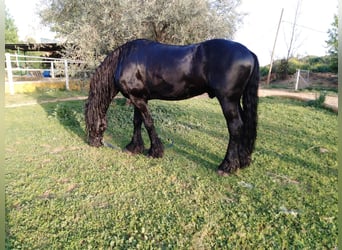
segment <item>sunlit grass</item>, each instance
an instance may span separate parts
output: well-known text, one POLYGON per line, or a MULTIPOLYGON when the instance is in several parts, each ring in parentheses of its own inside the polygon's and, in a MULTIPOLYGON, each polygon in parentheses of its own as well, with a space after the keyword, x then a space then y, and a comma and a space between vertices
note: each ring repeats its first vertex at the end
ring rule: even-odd
POLYGON ((38 90, 34 92, 22 93, 15 93, 14 95, 10 95, 9 93, 5 95, 5 105, 8 106, 15 104, 35 103, 40 102, 49 101, 53 100, 73 97, 82 96, 87 96, 88 92, 86 90, 78 91, 74 91, 76 90, 71 91, 56 89, 41 89, 43 90, 38 90))
MULTIPOLYGON (((89 248, 100 249, 254 249, 313 249, 334 248, 337 243, 337 116, 329 111, 305 106, 299 102, 276 98, 260 98, 258 136, 252 166, 226 178, 219 177, 215 172, 225 153, 229 134, 218 102, 204 97, 178 102, 151 101, 150 106, 158 132, 165 145, 165 156, 161 159, 151 159, 142 155, 132 156, 120 151, 131 139, 133 109, 118 98, 111 106, 108 114, 109 126, 104 139, 116 148, 91 148, 85 142, 83 113, 84 101, 45 104, 37 106, 6 109, 6 175, 7 249, 85 249, 89 248)), ((148 136, 144 132, 144 139, 148 148, 148 136)))

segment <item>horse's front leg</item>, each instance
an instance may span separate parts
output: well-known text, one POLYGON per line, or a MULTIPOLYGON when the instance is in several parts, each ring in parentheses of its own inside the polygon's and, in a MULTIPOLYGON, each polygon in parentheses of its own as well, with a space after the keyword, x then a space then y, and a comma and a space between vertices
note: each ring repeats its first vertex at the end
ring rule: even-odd
POLYGON ((149 136, 151 143, 150 150, 149 148, 148 155, 154 158, 160 158, 163 156, 164 148, 162 143, 158 136, 154 126, 154 123, 151 115, 148 109, 147 105, 147 101, 140 99, 136 99, 132 98, 131 100, 135 107, 140 111, 141 115, 143 121, 149 136))
POLYGON ((222 100, 219 100, 227 123, 229 134, 229 139, 227 151, 224 159, 220 165, 217 172, 221 175, 225 175, 233 172, 242 166, 240 166, 239 148, 241 147, 241 131, 243 124, 239 108, 239 103, 230 101, 226 99, 222 100))
POLYGON ((141 132, 142 118, 141 114, 138 108, 135 107, 134 110, 134 117, 133 121, 134 129, 133 136, 131 141, 124 149, 134 154, 143 153, 144 149, 144 142, 142 138, 141 132))

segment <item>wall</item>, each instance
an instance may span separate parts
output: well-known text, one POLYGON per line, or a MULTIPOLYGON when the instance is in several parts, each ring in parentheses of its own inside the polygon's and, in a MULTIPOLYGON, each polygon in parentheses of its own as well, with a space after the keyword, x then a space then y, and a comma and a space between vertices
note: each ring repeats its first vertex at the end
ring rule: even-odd
MULTIPOLYGON (((14 85, 14 92, 17 93, 29 93, 44 89, 65 89, 65 81, 63 80, 55 80, 47 79, 49 80, 33 81, 15 82, 14 85)), ((85 90, 89 89, 89 81, 85 81, 74 79, 70 80, 69 81, 69 89, 72 90, 85 90)), ((5 93, 8 94, 10 93, 9 84, 5 82, 5 93)))

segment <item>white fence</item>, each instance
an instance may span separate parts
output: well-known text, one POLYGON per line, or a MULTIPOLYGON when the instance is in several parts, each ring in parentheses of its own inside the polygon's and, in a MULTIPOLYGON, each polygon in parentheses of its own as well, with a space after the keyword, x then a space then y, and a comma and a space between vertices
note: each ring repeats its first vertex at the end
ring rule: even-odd
POLYGON ((40 80, 46 78, 55 79, 57 78, 65 80, 65 88, 69 91, 69 80, 71 76, 76 76, 82 73, 86 78, 87 71, 80 66, 86 64, 81 61, 72 60, 56 58, 43 57, 35 56, 29 56, 5 53, 6 61, 7 83, 9 85, 9 90, 11 95, 15 94, 14 93, 14 86, 18 81, 24 81, 21 79, 30 80, 40 80), (44 64, 45 68, 41 68, 44 64))
POLYGON ((305 88, 311 85, 310 82, 310 72, 309 70, 305 70, 297 69, 296 76, 295 90, 297 91, 299 89, 305 88))

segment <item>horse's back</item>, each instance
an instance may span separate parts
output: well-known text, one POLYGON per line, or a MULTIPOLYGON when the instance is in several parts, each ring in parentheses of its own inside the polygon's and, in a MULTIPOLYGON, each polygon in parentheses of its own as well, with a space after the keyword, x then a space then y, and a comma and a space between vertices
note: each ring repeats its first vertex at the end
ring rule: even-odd
POLYGON ((118 86, 123 94, 128 93, 142 96, 146 99, 158 99, 177 100, 189 98, 206 92, 212 97, 216 96, 220 93, 224 94, 232 91, 232 89, 237 89, 242 92, 247 78, 253 67, 253 57, 251 52, 244 46, 240 44, 229 40, 219 39, 208 40, 201 43, 180 46, 164 44, 153 41, 142 39, 129 42, 122 47, 122 53, 120 65, 116 73, 116 80, 121 82, 118 86))
POLYGON ((200 58, 196 58, 197 44, 181 46, 175 45, 169 45, 147 40, 135 40, 128 43, 122 47, 121 59, 120 66, 115 73, 117 84, 123 94, 139 95, 146 99, 155 99, 178 100, 189 98, 206 92, 205 85, 205 80, 199 70, 200 58))

